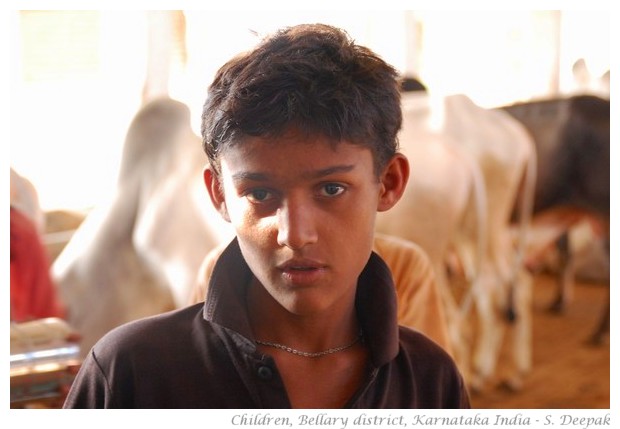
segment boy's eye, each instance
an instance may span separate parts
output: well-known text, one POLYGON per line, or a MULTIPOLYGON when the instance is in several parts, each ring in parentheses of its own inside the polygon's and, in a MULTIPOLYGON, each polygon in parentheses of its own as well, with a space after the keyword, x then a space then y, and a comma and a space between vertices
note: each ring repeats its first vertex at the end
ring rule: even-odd
POLYGON ((344 186, 334 183, 330 183, 325 185, 322 187, 322 194, 325 196, 330 196, 330 197, 339 195, 340 194, 345 190, 344 186))
POLYGON ((251 202, 263 202, 269 199, 270 195, 270 192, 264 189, 254 189, 247 193, 246 196, 251 202))

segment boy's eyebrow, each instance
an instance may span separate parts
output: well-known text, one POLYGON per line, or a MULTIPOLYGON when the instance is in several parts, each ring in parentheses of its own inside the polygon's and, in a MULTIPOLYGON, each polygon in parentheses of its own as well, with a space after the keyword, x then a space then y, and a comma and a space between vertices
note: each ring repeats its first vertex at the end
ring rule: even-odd
MULTIPOLYGON (((309 179, 317 179, 328 176, 332 174, 352 171, 355 167, 354 163, 353 164, 338 165, 318 170, 303 173, 302 177, 309 179)), ((234 183, 244 181, 264 182, 270 180, 270 175, 267 173, 242 171, 232 175, 232 179, 234 183)))
POLYGON ((268 180, 268 175, 263 173, 244 172, 240 172, 232 175, 232 179, 234 183, 246 181, 250 181, 261 182, 268 180))
POLYGON ((304 174, 304 176, 315 179, 320 178, 331 175, 331 174, 348 172, 353 170, 356 166, 353 164, 349 164, 347 165, 338 165, 314 171, 304 174))

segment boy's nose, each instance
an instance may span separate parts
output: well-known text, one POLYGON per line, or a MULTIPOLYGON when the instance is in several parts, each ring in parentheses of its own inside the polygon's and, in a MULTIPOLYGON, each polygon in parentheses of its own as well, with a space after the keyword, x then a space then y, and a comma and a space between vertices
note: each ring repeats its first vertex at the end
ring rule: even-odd
POLYGON ((288 247, 295 250, 300 249, 309 244, 315 243, 318 237, 316 227, 316 220, 313 211, 309 205, 299 201, 286 201, 278 211, 278 234, 277 239, 279 245, 288 247))

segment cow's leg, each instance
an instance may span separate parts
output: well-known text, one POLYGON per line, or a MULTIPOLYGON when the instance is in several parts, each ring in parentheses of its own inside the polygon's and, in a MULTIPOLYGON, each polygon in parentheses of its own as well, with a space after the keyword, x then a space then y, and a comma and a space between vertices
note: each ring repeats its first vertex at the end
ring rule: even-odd
POLYGON ((590 339, 590 343, 594 345, 602 344, 605 337, 607 335, 610 333, 610 288, 608 288, 607 300, 603 309, 601 318, 596 329, 592 335, 590 339))
MULTIPOLYGON (((590 339, 590 343, 597 345, 601 344, 606 335, 610 333, 610 284, 607 291, 607 297, 605 305, 603 309, 602 315, 597 327, 590 339)), ((610 242, 608 237, 605 242, 605 249, 608 257, 610 253, 610 242)))
POLYGON ((445 267, 441 264, 434 264, 434 268, 436 275, 436 280, 446 314, 448 328, 448 332, 455 361, 467 383, 470 378, 470 348, 467 346, 468 342, 464 336, 465 328, 467 321, 459 311, 455 298, 451 290, 445 267))
POLYGON ((473 363, 474 373, 472 376, 472 389, 480 391, 486 382, 495 372, 497 360, 502 340, 504 328, 504 322, 499 316, 496 305, 497 288, 501 288, 501 286, 494 282, 495 276, 490 276, 476 294, 475 298, 478 321, 478 327, 477 340, 474 352, 473 363))
POLYGON ((518 316, 512 323, 513 336, 512 337, 512 351, 513 367, 505 382, 505 386, 511 390, 515 391, 521 389, 524 375, 530 372, 532 365, 532 278, 527 272, 522 271, 518 278, 518 283, 514 288, 514 293, 516 312, 518 316))
POLYGON ((550 310, 557 313, 563 312, 572 298, 575 267, 574 259, 570 247, 569 231, 565 231, 556 242, 556 247, 558 251, 559 259, 559 266, 558 270, 556 295, 550 307, 550 310))

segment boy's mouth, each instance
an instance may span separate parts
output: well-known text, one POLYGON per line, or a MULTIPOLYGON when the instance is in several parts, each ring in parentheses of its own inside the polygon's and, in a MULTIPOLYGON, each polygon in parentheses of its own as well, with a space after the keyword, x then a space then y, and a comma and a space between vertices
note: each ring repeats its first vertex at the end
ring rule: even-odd
POLYGON ((286 279, 294 283, 309 283, 317 280, 320 275, 326 267, 325 265, 317 261, 306 259, 287 260, 285 263, 279 265, 278 268, 282 273, 286 279))

